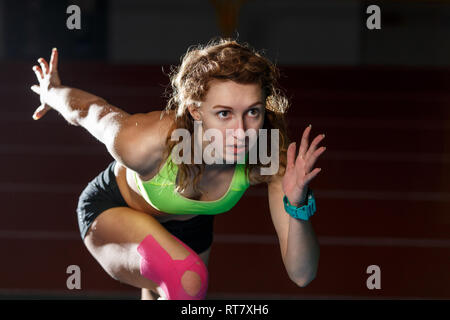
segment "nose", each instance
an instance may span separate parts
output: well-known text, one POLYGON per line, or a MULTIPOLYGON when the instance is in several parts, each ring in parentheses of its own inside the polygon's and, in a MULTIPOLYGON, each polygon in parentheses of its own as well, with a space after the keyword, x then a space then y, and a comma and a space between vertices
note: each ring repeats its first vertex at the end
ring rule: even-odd
POLYGON ((239 118, 237 121, 236 125, 233 129, 233 136, 239 143, 244 141, 245 137, 245 125, 243 119, 239 118))

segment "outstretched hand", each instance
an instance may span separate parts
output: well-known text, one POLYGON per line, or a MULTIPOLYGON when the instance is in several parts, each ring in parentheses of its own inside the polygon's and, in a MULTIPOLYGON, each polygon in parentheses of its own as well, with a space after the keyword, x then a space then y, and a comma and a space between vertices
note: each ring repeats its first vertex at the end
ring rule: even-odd
POLYGON ((317 175, 321 170, 321 168, 317 168, 313 169, 314 165, 318 158, 326 149, 326 147, 321 147, 317 149, 319 142, 326 136, 323 134, 318 135, 312 142, 309 148, 309 135, 311 130, 311 126, 309 126, 304 130, 298 155, 296 158, 296 141, 290 144, 287 151, 287 165, 282 184, 283 191, 291 204, 295 206, 301 206, 307 197, 308 185, 317 175))
POLYGON ((37 120, 47 113, 51 108, 47 103, 47 97, 48 91, 53 87, 61 86, 61 82, 58 73, 57 69, 58 61, 58 53, 56 48, 53 48, 50 60, 50 66, 44 58, 39 58, 38 61, 40 63, 40 67, 36 65, 32 67, 34 71, 39 82, 39 85, 35 85, 31 86, 31 90, 40 95, 40 100, 41 104, 35 111, 33 115, 33 119, 37 120))

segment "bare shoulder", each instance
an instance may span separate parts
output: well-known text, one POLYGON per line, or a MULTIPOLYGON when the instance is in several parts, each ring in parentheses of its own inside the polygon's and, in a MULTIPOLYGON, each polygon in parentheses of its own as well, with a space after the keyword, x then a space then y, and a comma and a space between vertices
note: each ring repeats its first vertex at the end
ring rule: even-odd
POLYGON ((166 137, 174 122, 174 116, 173 111, 167 114, 163 111, 153 111, 146 113, 140 113, 131 115, 122 121, 120 128, 114 142, 114 146, 110 152, 116 160, 124 166, 142 175, 152 171, 155 165, 161 161, 165 147, 166 137))
POLYGON ((167 114, 163 111, 153 111, 146 113, 141 113, 135 114, 130 116, 124 128, 130 133, 135 134, 141 139, 145 136, 149 136, 149 140, 156 140, 160 142, 164 142, 167 134, 169 130, 174 123, 173 111, 167 114))

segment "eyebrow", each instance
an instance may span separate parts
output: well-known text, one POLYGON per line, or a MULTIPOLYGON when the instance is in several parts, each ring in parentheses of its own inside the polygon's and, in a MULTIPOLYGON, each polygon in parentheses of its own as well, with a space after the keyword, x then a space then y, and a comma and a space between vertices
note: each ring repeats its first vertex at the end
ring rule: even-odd
MULTIPOLYGON (((232 110, 233 108, 229 106, 219 105, 214 105, 216 106, 212 107, 212 109, 219 108, 223 108, 230 109, 232 110)), ((262 104, 260 105, 264 104, 260 101, 256 102, 252 104, 248 107, 247 108, 247 109, 256 106, 254 105, 262 104)))

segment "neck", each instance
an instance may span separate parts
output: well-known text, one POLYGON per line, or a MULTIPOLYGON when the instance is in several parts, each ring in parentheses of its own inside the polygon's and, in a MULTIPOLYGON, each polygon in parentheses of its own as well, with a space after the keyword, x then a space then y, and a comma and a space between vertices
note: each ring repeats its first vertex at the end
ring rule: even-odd
POLYGON ((224 163, 222 164, 205 164, 205 169, 210 170, 225 170, 232 169, 237 165, 235 164, 228 164, 224 163))

